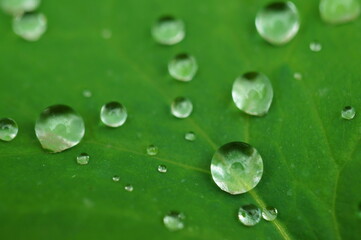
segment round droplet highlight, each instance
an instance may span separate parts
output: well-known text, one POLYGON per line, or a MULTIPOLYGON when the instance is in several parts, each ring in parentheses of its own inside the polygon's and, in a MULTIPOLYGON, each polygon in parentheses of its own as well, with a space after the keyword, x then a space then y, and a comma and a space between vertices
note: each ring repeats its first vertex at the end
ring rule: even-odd
POLYGON ((262 213, 262 217, 267 221, 273 221, 277 218, 278 212, 278 210, 276 208, 272 207, 266 207, 268 208, 263 208, 262 213))
POLYGON ((79 156, 78 155, 76 160, 79 165, 87 165, 89 163, 90 157, 87 153, 81 153, 79 156))
POLYGON ((54 105, 47 108, 42 112, 37 120, 35 125, 35 129, 36 135, 41 144, 43 148, 52 152, 60 152, 75 146, 80 143, 85 133, 84 121, 81 116, 70 107, 65 105, 54 105))
POLYGON ((171 16, 165 16, 160 18, 159 18, 153 26, 151 30, 152 35, 155 41, 161 44, 166 45, 173 45, 178 43, 184 39, 185 35, 185 27, 183 21, 179 19, 177 19, 171 16))
POLYGON ((260 222, 261 218, 261 211, 259 208, 252 204, 248 205, 247 205, 240 207, 238 214, 239 221, 246 226, 253 226, 260 222))
POLYGON ((321 0, 319 8, 321 17, 325 22, 332 24, 339 24, 349 22, 354 20, 358 18, 360 14, 361 9, 361 5, 359 0, 321 0))
POLYGON ((300 25, 300 20, 298 11, 295 5, 291 2, 287 1, 288 2, 275 2, 270 4, 266 6, 257 13, 255 24, 256 24, 256 28, 260 36, 268 42, 274 45, 282 45, 288 42, 295 37, 299 29, 300 25))
POLYGON ((159 165, 157 169, 158 171, 158 172, 162 173, 166 173, 167 171, 167 167, 164 165, 159 165))
POLYGON ((250 115, 257 116, 262 116, 268 113, 270 107, 273 99, 273 88, 270 81, 268 77, 262 73, 256 72, 248 72, 242 76, 238 77, 233 84, 232 91, 232 97, 235 104, 240 110, 250 115))
POLYGON ((118 175, 114 175, 112 178, 113 182, 119 182, 120 178, 118 175))
POLYGON ((343 108, 341 112, 341 116, 342 118, 347 120, 351 120, 355 117, 356 113, 356 110, 351 106, 347 106, 343 108))
POLYGON ((171 111, 172 115, 178 118, 186 118, 190 116, 193 110, 193 105, 190 99, 183 97, 179 97, 175 98, 171 105, 171 111))
POLYGON ((163 222, 166 228, 170 231, 177 231, 182 230, 185 226, 184 222, 185 220, 185 215, 182 213, 175 211, 171 211, 173 212, 170 212, 163 217, 163 222))
POLYGON ((14 18, 13 23, 13 31, 19 36, 28 41, 35 41, 39 40, 42 35, 44 34, 47 28, 47 20, 44 14, 38 13, 27 13, 25 14, 14 18))
POLYGON ((153 156, 157 155, 159 150, 158 151, 158 147, 152 144, 148 146, 146 150, 147 154, 151 156, 153 156))
POLYGON ((89 90, 84 90, 83 92, 83 96, 86 98, 88 98, 92 97, 92 92, 89 90))
POLYGON ((198 70, 198 65, 196 59, 192 56, 188 54, 182 53, 184 54, 179 54, 177 55, 169 62, 168 67, 169 74, 175 79, 180 81, 187 82, 192 80, 196 74, 198 70))
POLYGON ((0 140, 4 141, 8 141, 7 142, 12 140, 17 136, 18 130, 18 126, 14 119, 8 118, 3 118, 1 119, 0 120, 0 140))
POLYGON ((259 182, 263 174, 263 162, 261 157, 257 150, 249 144, 241 142, 230 142, 220 147, 214 154, 211 163, 211 173, 214 181, 220 189, 231 194, 241 194, 249 191, 255 187, 259 182))
POLYGON ((294 79, 298 80, 302 80, 303 77, 301 73, 297 72, 295 72, 293 76, 294 78, 294 79))
POLYGON ((196 136, 194 132, 190 131, 191 132, 187 132, 185 135, 185 139, 188 141, 195 141, 196 140, 196 136))
POLYGON ((100 113, 100 118, 101 120, 106 126, 115 128, 121 126, 126 122, 128 114, 126 108, 121 104, 117 102, 110 102, 102 106, 100 113))
POLYGON ((15 16, 19 16, 25 13, 26 12, 30 12, 35 10, 39 5, 41 1, 39 0, 1 0, 0 3, 2 9, 7 13, 15 16))
POLYGON ((314 41, 310 43, 309 47, 312 52, 320 52, 322 50, 322 46, 321 43, 317 42, 318 41, 314 41))
POLYGON ((125 185, 124 189, 129 192, 132 192, 134 189, 132 185, 130 184, 126 184, 128 185, 125 185))

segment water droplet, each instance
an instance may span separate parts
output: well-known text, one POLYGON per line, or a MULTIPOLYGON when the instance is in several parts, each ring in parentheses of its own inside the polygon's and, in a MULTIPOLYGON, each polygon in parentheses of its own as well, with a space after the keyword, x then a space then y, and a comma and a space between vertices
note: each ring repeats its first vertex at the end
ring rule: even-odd
POLYGON ((83 92, 83 96, 87 98, 90 98, 92 96, 92 92, 89 90, 84 90, 83 92))
POLYGON ((180 81, 187 82, 192 80, 196 74, 198 69, 198 65, 196 60, 193 56, 183 53, 184 54, 179 54, 177 55, 169 62, 168 67, 169 74, 175 79, 180 81))
POLYGON ((351 120, 355 117, 356 113, 355 109, 351 106, 347 106, 343 108, 341 112, 341 116, 342 118, 347 120, 351 120))
POLYGON ((83 165, 87 165, 89 162, 90 156, 86 153, 81 153, 78 157, 77 155, 77 159, 76 159, 78 164, 83 165))
POLYGON ((101 33, 102 37, 105 39, 110 39, 112 36, 112 31, 109 29, 103 29, 101 33))
POLYGON ((295 5, 291 2, 287 1, 288 2, 278 2, 272 3, 268 5, 259 11, 256 17, 256 26, 257 30, 261 37, 270 43, 276 45, 282 45, 290 41, 297 33, 299 29, 300 25, 300 21, 298 11, 295 5))
POLYGON ((117 102, 110 102, 102 106, 100 114, 101 121, 107 126, 110 127, 117 127, 122 126, 125 122, 128 116, 126 108, 121 104, 117 102))
POLYGON ((187 132, 185 135, 185 139, 188 141, 195 141, 196 140, 196 136, 194 132, 190 131, 191 132, 187 132))
POLYGON ((71 108, 67 106, 63 105, 54 105, 47 108, 42 112, 37 120, 35 125, 35 129, 36 135, 40 142, 43 148, 48 150, 52 152, 60 152, 70 148, 78 144, 84 136, 85 132, 84 122, 81 116, 77 113, 71 108))
POLYGON ((158 172, 162 173, 166 173, 167 171, 167 167, 164 165, 159 165, 158 168, 158 172))
POLYGON ((4 118, 0 119, 0 140, 6 141, 10 141, 14 139, 17 135, 18 131, 18 126, 16 122, 12 119, 8 118, 4 118))
POLYGON ((355 19, 360 15, 361 7, 359 0, 321 0, 320 3, 320 13, 321 17, 324 21, 328 23, 335 24, 349 22, 355 19))
POLYGON ((294 79, 298 80, 302 80, 303 77, 301 73, 297 72, 295 72, 294 75, 294 79))
POLYGON ((232 91, 232 97, 235 104, 238 108, 248 114, 256 116, 260 116, 264 115, 268 112, 272 102, 273 98, 273 89, 269 78, 265 75, 261 73, 257 72, 248 72, 242 76, 238 77, 233 84, 232 91))
POLYGON ((36 41, 40 39, 40 38, 45 32, 47 28, 47 20, 44 14, 38 13, 27 13, 23 15, 15 18, 14 17, 13 24, 13 31, 18 35, 24 39, 30 41, 36 41))
POLYGON ((170 212, 164 216, 163 221, 164 224, 168 230, 173 231, 178 231, 183 229, 185 225, 184 223, 185 217, 186 216, 182 213, 175 211, 170 212))
POLYGON ((124 189, 129 192, 132 192, 134 189, 132 185, 130 184, 126 184, 128 185, 125 185, 124 189))
POLYGON ((115 182, 119 182, 120 178, 118 175, 114 175, 112 178, 113 181, 115 182))
POLYGON ((311 51, 316 52, 320 52, 322 50, 322 46, 319 42, 315 41, 314 41, 310 43, 309 47, 311 51))
POLYGON ((152 144, 148 146, 146 150, 148 155, 153 156, 157 155, 158 153, 158 147, 152 144))
POLYGON ((6 12, 15 16, 17 16, 21 15, 26 12, 30 12, 35 10, 39 5, 41 1, 39 0, 2 0, 0 1, 1 7, 5 12, 6 12))
POLYGON ((248 205, 247 205, 240 207, 238 214, 238 217, 241 223, 242 223, 246 226, 253 226, 260 222, 261 218, 261 211, 259 208, 252 204, 248 205))
POLYGON ((178 118, 187 118, 192 113, 193 109, 193 105, 190 99, 183 97, 179 97, 175 98, 171 105, 171 111, 172 115, 178 118))
POLYGON ((248 144, 241 142, 230 142, 220 147, 214 154, 211 163, 211 173, 213 179, 220 189, 231 194, 239 194, 247 192, 255 187, 261 179, 263 172, 263 162, 261 156, 255 148, 248 144))
POLYGON ((264 219, 268 221, 272 221, 276 219, 278 214, 278 210, 276 208, 272 207, 266 207, 268 208, 263 208, 262 213, 262 215, 263 219, 264 219))
POLYGON ((151 30, 153 37, 155 41, 161 44, 168 45, 173 45, 178 43, 184 39, 185 35, 185 27, 183 21, 179 19, 177 19, 171 16, 166 16, 159 18, 157 21, 153 26, 151 30))

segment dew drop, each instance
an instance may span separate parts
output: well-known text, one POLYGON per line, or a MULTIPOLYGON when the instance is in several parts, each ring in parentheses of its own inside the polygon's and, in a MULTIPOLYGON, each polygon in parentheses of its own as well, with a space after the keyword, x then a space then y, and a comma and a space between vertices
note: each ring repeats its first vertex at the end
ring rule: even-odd
POLYGON ((171 16, 166 16, 159 18, 153 25, 151 32, 154 39, 157 42, 164 45, 173 45, 178 43, 184 39, 185 35, 185 27, 183 21, 179 19, 177 19, 171 16))
POLYGON ((84 121, 81 116, 68 106, 64 105, 54 105, 47 108, 42 112, 37 120, 35 125, 35 129, 36 135, 41 144, 43 148, 48 150, 52 152, 60 152, 79 144, 85 133, 84 121))
POLYGON ((119 182, 120 178, 118 175, 114 175, 112 178, 113 182, 119 182))
POLYGON ((278 210, 276 208, 272 207, 266 207, 268 208, 263 208, 262 213, 262 217, 267 221, 272 221, 276 219, 278 214, 278 210))
POLYGON ((185 135, 185 139, 188 141, 195 141, 196 140, 196 136, 194 132, 190 131, 191 132, 187 132, 185 135))
POLYGON ((355 109, 351 106, 347 106, 343 108, 341 112, 341 116, 342 118, 347 120, 351 120, 355 117, 356 113, 355 109))
POLYGON ((86 153, 81 153, 78 157, 77 155, 77 159, 76 159, 78 164, 81 165, 87 165, 89 162, 90 156, 86 153))
POLYGON ((211 172, 213 180, 222 190, 231 194, 239 194, 247 192, 255 187, 261 179, 263 172, 263 162, 261 156, 255 148, 248 144, 241 142, 230 142, 220 147, 214 154, 211 163, 211 172))
POLYGON ((100 118, 101 120, 106 126, 115 128, 123 125, 126 121, 128 116, 126 108, 121 104, 117 102, 110 102, 102 106, 100 113, 100 118))
POLYGON ((303 77, 301 73, 297 72, 295 72, 293 76, 294 78, 294 79, 298 80, 302 80, 303 77))
POLYGON ((125 185, 124 189, 129 192, 132 192, 134 189, 132 185, 130 184, 126 184, 128 185, 125 185))
POLYGON ((167 171, 167 167, 164 165, 159 165, 158 168, 158 172, 162 173, 166 173, 167 171))
POLYGON ((261 218, 261 211, 259 208, 252 204, 248 205, 247 205, 240 207, 238 214, 239 221, 245 225, 246 226, 253 226, 260 222, 261 218))
POLYGON ((39 40, 42 35, 44 34, 47 28, 47 20, 44 14, 38 13, 26 13, 26 14, 14 18, 13 23, 13 31, 19 36, 28 41, 35 41, 39 40))
POLYGON ((300 25, 300 21, 298 11, 295 5, 292 2, 288 1, 286 2, 275 2, 268 5, 259 11, 256 17, 256 26, 257 30, 261 37, 270 43, 276 45, 282 45, 290 41, 297 33, 299 29, 300 25))
POLYGON ((193 110, 193 105, 189 98, 182 97, 178 97, 176 98, 175 98, 171 105, 171 111, 172 115, 178 118, 186 118, 191 115, 191 114, 193 110))
POLYGON ((16 122, 13 119, 9 118, 4 118, 0 119, 0 140, 5 141, 10 141, 14 139, 17 135, 18 131, 18 126, 16 122))
POLYGON ((86 98, 90 98, 92 96, 92 92, 89 90, 84 90, 83 92, 83 96, 86 98))
POLYGON ((169 62, 168 67, 169 74, 175 79, 180 81, 187 82, 192 80, 196 74, 198 69, 198 65, 196 59, 192 56, 188 54, 183 53, 177 55, 169 62))
POLYGON ((263 116, 268 112, 272 102, 273 98, 273 89, 270 81, 268 77, 262 73, 256 72, 248 72, 242 76, 238 77, 233 84, 232 91, 232 97, 235 104, 239 109, 246 113, 250 115, 259 116, 263 116))
POLYGON ((336 24, 349 22, 356 19, 360 15, 361 7, 359 0, 321 0, 320 2, 320 6, 319 8, 321 17, 325 22, 333 24, 336 24))
POLYGON ((110 39, 112 36, 112 31, 109 29, 103 29, 101 33, 101 34, 104 40, 105 39, 110 39))
POLYGON ((39 5, 41 1, 39 0, 2 0, 0 1, 1 7, 2 9, 9 14, 16 16, 22 15, 23 13, 28 12, 34 11, 39 5))
POLYGON ((322 46, 321 43, 317 42, 318 41, 314 41, 310 43, 309 47, 311 51, 315 52, 319 52, 322 50, 322 46))
POLYGON ((185 215, 182 213, 176 211, 172 211, 165 215, 163 219, 163 222, 166 228, 170 231, 177 231, 182 230, 185 226, 184 222, 185 218, 185 215))
POLYGON ((158 147, 152 144, 148 146, 146 150, 147 154, 151 156, 154 156, 158 154, 158 147))

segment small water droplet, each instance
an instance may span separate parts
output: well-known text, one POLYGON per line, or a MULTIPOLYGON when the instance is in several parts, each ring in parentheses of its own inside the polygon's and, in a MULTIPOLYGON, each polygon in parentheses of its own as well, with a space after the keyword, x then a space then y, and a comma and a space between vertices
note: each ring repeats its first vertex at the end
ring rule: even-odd
POLYGON ((159 165, 158 168, 158 172, 162 173, 166 173, 167 171, 167 167, 164 165, 159 165))
POLYGON ((169 62, 168 67, 169 74, 175 79, 180 81, 187 82, 192 80, 196 74, 198 69, 198 65, 196 59, 192 56, 188 54, 183 53, 177 55, 169 62))
POLYGON ((187 118, 192 113, 193 109, 193 105, 190 99, 183 97, 179 97, 175 98, 171 105, 171 111, 172 115, 178 118, 187 118))
POLYGON ((47 20, 44 14, 38 13, 26 13, 26 14, 14 18, 13 23, 13 31, 19 36, 26 40, 31 41, 36 41, 40 39, 40 38, 45 32, 47 28, 47 20))
POLYGON ((185 135, 185 139, 188 141, 195 141, 196 140, 196 136, 194 132, 190 131, 191 132, 187 132, 185 135))
POLYGON ((220 147, 214 154, 211 163, 211 172, 213 180, 222 190, 231 194, 239 194, 247 192, 255 187, 259 182, 263 174, 263 162, 261 156, 255 148, 248 144, 241 142, 230 142, 220 147))
POLYGON ((68 106, 64 105, 54 105, 47 108, 42 112, 37 120, 35 125, 35 129, 36 135, 41 144, 43 148, 48 150, 52 152, 60 152, 70 148, 78 144, 84 136, 85 132, 84 122, 81 116, 68 106))
POLYGON ((146 150, 148 155, 153 156, 157 155, 158 153, 158 147, 152 144, 148 146, 146 150))
POLYGON ((294 78, 294 79, 298 80, 302 80, 303 77, 301 73, 297 72, 295 72, 293 76, 294 78))
POLYGON ((355 117, 356 113, 356 110, 351 106, 347 106, 343 108, 341 112, 341 116, 342 118, 347 120, 351 120, 355 117))
POLYGON ((155 22, 151 30, 152 35, 155 41, 161 44, 166 45, 173 45, 178 43, 184 39, 185 35, 185 27, 183 21, 179 19, 177 19, 171 16, 166 16, 159 18, 156 23, 155 22))
POLYGON ((272 221, 276 219, 278 214, 278 210, 276 208, 272 207, 266 207, 268 208, 263 208, 262 213, 262 215, 263 219, 264 219, 268 221, 272 221))
POLYGON ((319 8, 321 17, 325 22, 333 24, 345 23, 354 20, 360 15, 361 7, 359 0, 321 0, 320 2, 320 6, 319 8))
POLYGON ((77 155, 77 159, 76 159, 78 164, 83 165, 87 165, 89 162, 90 156, 86 153, 81 153, 78 157, 77 155))
POLYGON ((112 178, 113 181, 115 182, 119 182, 120 178, 118 175, 114 175, 112 178))
POLYGON ((41 1, 39 0, 2 0, 0 1, 1 7, 6 13, 11 14, 15 16, 19 16, 26 12, 30 12, 35 10, 39 5, 41 1))
POLYGON ((250 115, 259 116, 263 116, 268 112, 272 102, 273 98, 273 89, 269 78, 265 75, 261 73, 257 72, 248 72, 242 76, 237 78, 233 84, 232 91, 232 97, 235 104, 239 109, 246 113, 250 115))
POLYGON ((295 5, 292 2, 288 1, 286 2, 275 2, 268 5, 259 11, 256 17, 256 26, 257 30, 261 37, 270 43, 276 45, 282 45, 290 41, 297 33, 299 29, 300 25, 300 21, 298 11, 295 5))
POLYGON ((14 119, 8 118, 3 118, 1 119, 0 120, 0 140, 6 141, 10 141, 14 139, 17 135, 18 131, 18 126, 14 119))
POLYGON ((101 33, 102 37, 105 39, 110 39, 112 36, 112 31, 109 29, 103 29, 101 33))
POLYGON ((185 215, 182 213, 176 211, 172 211, 170 212, 164 216, 163 221, 164 224, 167 229, 171 231, 177 231, 182 230, 185 226, 184 222, 185 218, 185 215))
POLYGON ((132 192, 134 189, 132 185, 130 184, 126 184, 128 185, 125 185, 124 189, 129 192, 132 192))
POLYGON ((87 98, 90 98, 92 96, 92 92, 89 90, 84 90, 83 92, 83 96, 87 98))
POLYGON ((111 127, 118 127, 123 125, 126 121, 128 116, 126 108, 121 104, 117 102, 110 102, 102 106, 100 114, 100 118, 101 120, 106 126, 111 127))
POLYGON ((246 226, 253 226, 260 222, 261 218, 261 211, 259 208, 252 204, 248 205, 247 205, 240 207, 238 214, 238 217, 241 223, 242 223, 246 226))
POLYGON ((311 51, 315 52, 319 52, 322 50, 322 46, 321 43, 317 42, 318 41, 314 41, 310 43, 309 47, 311 51))

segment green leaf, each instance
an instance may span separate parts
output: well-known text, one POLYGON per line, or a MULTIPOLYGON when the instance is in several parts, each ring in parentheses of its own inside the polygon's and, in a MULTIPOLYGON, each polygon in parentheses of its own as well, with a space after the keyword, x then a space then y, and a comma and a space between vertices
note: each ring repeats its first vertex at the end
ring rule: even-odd
POLYGON ((0 14, 0 101, 0 116, 14 118, 19 126, 19 135, 11 143, 0 142, 0 239, 251 239, 348 239, 358 239, 361 234, 360 222, 361 180, 360 115, 349 121, 341 119, 340 112, 345 105, 355 106, 356 111, 361 111, 360 50, 361 20, 333 27, 322 22, 318 10, 318 1, 294 1, 298 7, 302 21, 300 32, 290 43, 282 47, 273 47, 261 39, 256 32, 254 22, 255 13, 269 1, 168 0, 84 1, 63 0, 59 1, 43 1, 40 9, 48 18, 48 30, 38 42, 30 43, 19 38, 12 32, 10 15, 0 14), (264 161, 264 172, 261 182, 249 193, 233 196, 220 190, 212 180, 209 169, 212 155, 219 146, 232 141, 244 141, 257 148, 264 161), (59 154, 48 154, 40 146, 34 132, 34 124, 42 109, 54 104, 68 104, 84 117, 86 128, 85 138, 78 146, 59 154), (274 101, 266 117, 249 117, 239 111, 232 102, 231 87, 237 77, 248 71, 261 71, 270 78, 274 91, 274 101), (186 39, 175 46, 165 47, 156 44, 151 37, 150 27, 157 18, 165 14, 171 14, 184 20, 186 27, 186 39), (177 82, 167 74, 167 62, 182 51, 191 54, 198 60, 199 71, 194 80, 188 83, 177 82), (280 216, 273 222, 264 221, 253 227, 245 227, 237 219, 238 208, 245 204, 277 207, 280 216), (129 113, 127 122, 119 129, 110 129, 100 124, 99 113, 101 106, 108 101, 119 101, 125 105, 129 113), (193 100, 194 110, 188 119, 176 119, 170 113, 170 104, 176 96, 184 96, 193 100), (178 232, 169 232, 162 223, 163 216, 172 209, 186 214, 185 228, 178 232), (83 152, 90 154, 90 163, 85 166, 76 165, 76 156, 83 152), (151 143, 159 147, 159 155, 151 157, 146 155, 146 148, 151 143), (317 53, 309 51, 309 43, 315 40, 323 45, 322 51, 317 53), (184 134, 193 130, 198 138, 193 142, 185 141, 184 134), (103 29, 110 29, 113 35, 110 39, 101 38, 103 29), (165 175, 157 171, 158 164, 165 164, 169 169, 165 175), (86 98, 81 94, 86 88, 92 92, 92 97, 86 98), (292 78, 295 71, 303 74, 302 81, 292 78), (125 191, 124 186, 129 183, 133 185, 134 192, 125 191), (120 182, 112 182, 113 175, 120 175, 120 182))

